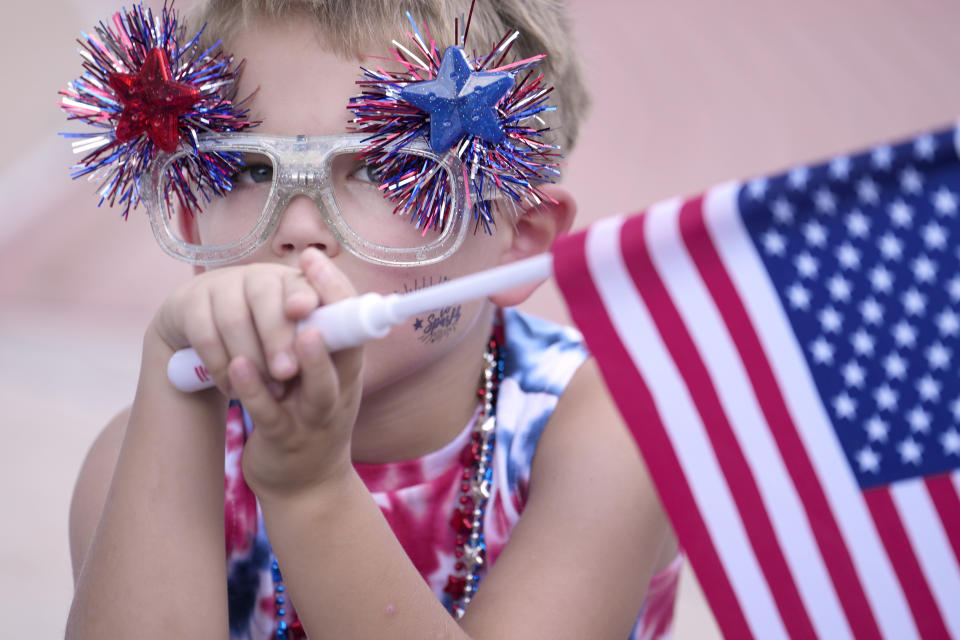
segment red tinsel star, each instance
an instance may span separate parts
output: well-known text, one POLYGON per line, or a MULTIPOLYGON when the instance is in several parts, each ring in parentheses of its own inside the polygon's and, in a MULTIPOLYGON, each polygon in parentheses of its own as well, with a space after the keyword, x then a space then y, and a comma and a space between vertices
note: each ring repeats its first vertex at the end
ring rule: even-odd
POLYGON ((146 132, 154 143, 163 150, 169 152, 175 151, 179 140, 178 119, 192 107, 201 97, 201 91, 191 85, 174 81, 166 52, 157 46, 149 51, 139 72, 128 74, 113 73, 108 76, 109 84, 117 93, 123 108, 116 129, 116 138, 121 142, 126 142, 134 139, 146 132))

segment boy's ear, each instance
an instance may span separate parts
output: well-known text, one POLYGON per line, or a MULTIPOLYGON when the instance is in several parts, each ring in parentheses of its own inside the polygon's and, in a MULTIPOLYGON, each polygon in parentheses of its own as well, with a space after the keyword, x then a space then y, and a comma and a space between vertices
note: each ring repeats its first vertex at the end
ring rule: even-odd
MULTIPOLYGON (((543 253, 549 250, 557 236, 568 231, 571 227, 576 213, 576 202, 568 191, 556 185, 545 185, 540 189, 554 201, 545 200, 539 205, 530 207, 514 220, 514 227, 501 230, 510 235, 509 245, 504 248, 500 256, 499 264, 502 265, 543 253)), ((543 281, 539 281, 518 286, 492 295, 488 298, 497 306, 514 306, 526 300, 543 281)))

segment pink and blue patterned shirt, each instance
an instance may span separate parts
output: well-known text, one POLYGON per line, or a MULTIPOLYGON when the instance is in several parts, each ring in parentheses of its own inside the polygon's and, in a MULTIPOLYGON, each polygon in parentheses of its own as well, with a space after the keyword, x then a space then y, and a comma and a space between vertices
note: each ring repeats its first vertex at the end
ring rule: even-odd
MULTIPOLYGON (((562 392, 587 355, 579 333, 510 309, 503 309, 504 373, 498 396, 492 487, 484 518, 488 565, 496 562, 524 508, 536 444, 562 392)), ((450 522, 459 496, 459 481, 464 468, 460 453, 469 442, 473 426, 472 420, 451 443, 418 459, 380 464, 354 464, 404 549, 429 586, 449 610, 452 597, 443 591, 453 570, 456 533, 450 522)), ((228 566, 229 617, 231 640, 303 637, 294 612, 278 584, 282 585, 255 496, 243 481, 240 462, 243 445, 252 425, 238 404, 230 407, 227 420, 225 517, 228 566)), ((681 561, 679 556, 668 568, 654 576, 644 600, 637 603, 638 617, 631 639, 660 640, 670 636, 681 561)))

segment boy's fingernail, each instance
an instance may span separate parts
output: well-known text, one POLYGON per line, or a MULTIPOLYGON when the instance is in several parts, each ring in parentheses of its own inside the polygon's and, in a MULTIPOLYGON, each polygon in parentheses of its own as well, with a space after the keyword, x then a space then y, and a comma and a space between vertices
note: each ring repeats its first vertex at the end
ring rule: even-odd
POLYGON ((276 374, 281 375, 287 375, 293 373, 297 367, 294 358, 287 352, 280 352, 273 357, 273 369, 276 374))

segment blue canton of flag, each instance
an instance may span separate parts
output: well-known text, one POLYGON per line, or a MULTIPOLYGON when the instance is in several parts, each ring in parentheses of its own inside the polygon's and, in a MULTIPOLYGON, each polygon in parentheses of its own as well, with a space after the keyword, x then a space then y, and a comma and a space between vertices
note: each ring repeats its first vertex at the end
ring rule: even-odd
POLYGON ((960 352, 960 260, 960 173, 953 131, 894 146, 880 146, 868 153, 835 159, 827 165, 798 169, 776 178, 748 183, 740 195, 740 207, 751 236, 782 299, 840 443, 862 488, 960 468, 960 378, 955 358, 960 352))

